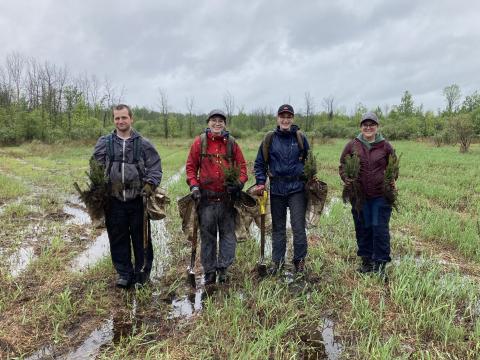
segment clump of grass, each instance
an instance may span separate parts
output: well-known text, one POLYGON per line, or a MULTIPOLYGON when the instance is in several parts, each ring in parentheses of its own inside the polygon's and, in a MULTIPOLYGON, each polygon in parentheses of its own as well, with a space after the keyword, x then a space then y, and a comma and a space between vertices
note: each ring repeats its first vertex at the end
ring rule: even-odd
POLYGON ((311 150, 309 150, 307 156, 304 167, 304 173, 308 181, 309 180, 316 179, 316 176, 318 171, 316 158, 314 154, 311 150))
POLYGON ((398 190, 392 186, 394 182, 398 177, 399 173, 399 167, 401 155, 397 157, 395 153, 389 155, 388 162, 384 175, 384 195, 388 203, 394 208, 398 211, 398 190))
POLYGON ((345 156, 344 169, 345 175, 348 179, 352 179, 352 182, 345 183, 342 193, 342 198, 344 203, 350 202, 355 208, 359 213, 362 208, 364 200, 364 195, 360 186, 358 179, 360 171, 360 160, 359 156, 355 153, 345 156))
POLYGON ((86 173, 90 182, 87 190, 82 190, 76 182, 73 184, 79 194, 81 199, 85 204, 88 212, 92 220, 100 220, 104 215, 104 211, 108 203, 108 178, 105 173, 105 166, 97 161, 93 156, 89 161, 90 171, 86 173))

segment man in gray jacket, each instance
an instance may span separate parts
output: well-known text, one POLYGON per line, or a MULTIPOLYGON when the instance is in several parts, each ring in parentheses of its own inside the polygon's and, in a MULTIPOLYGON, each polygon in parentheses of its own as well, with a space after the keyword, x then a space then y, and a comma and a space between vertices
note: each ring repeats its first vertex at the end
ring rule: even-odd
POLYGON ((141 277, 141 271, 144 264, 143 233, 143 218, 144 214, 142 195, 150 195, 160 183, 162 176, 161 161, 158 153, 152 144, 146 139, 142 137, 132 128, 133 118, 131 109, 127 105, 121 104, 114 107, 112 111, 114 124, 116 129, 108 135, 100 137, 95 147, 93 156, 100 164, 104 165, 110 188, 110 198, 105 211, 106 224, 110 245, 112 262, 118 274, 116 285, 122 288, 126 288, 135 283, 142 283, 148 280, 153 260, 153 253, 150 230, 147 252, 147 262, 144 270, 145 275, 141 277), (135 262, 132 266, 131 255, 131 247, 133 251, 135 262))

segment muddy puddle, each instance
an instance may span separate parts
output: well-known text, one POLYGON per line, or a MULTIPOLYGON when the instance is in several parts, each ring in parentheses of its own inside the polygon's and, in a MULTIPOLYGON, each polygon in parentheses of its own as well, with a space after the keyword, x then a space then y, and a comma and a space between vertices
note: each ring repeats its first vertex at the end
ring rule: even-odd
POLYGON ((28 360, 36 360, 53 358, 55 359, 70 360, 93 359, 98 356, 103 347, 113 342, 118 342, 122 336, 126 336, 132 330, 125 328, 124 324, 116 325, 113 317, 111 317, 104 321, 100 326, 90 333, 78 348, 66 354, 58 354, 54 346, 48 346, 38 351, 25 359, 28 360))
POLYGON ((323 326, 320 327, 302 335, 300 337, 305 347, 302 354, 302 359, 322 359, 335 360, 339 359, 342 351, 342 345, 335 341, 334 330, 335 325, 333 321, 327 318, 323 318, 323 326))
POLYGON ((27 268, 28 264, 35 258, 34 249, 31 245, 26 247, 22 247, 9 257, 7 261, 9 271, 12 277, 16 277, 27 268))
POLYGON ((78 271, 83 271, 96 264, 100 260, 104 257, 110 254, 109 251, 110 250, 109 243, 108 235, 106 231, 103 231, 88 248, 81 253, 73 260, 72 265, 73 270, 78 271))
POLYGON ((190 318, 195 314, 201 312, 203 306, 203 302, 207 296, 203 289, 195 291, 195 292, 178 298, 174 298, 171 303, 172 309, 169 314, 167 318, 169 319, 180 318, 190 318))
POLYGON ((71 216, 66 222, 66 224, 85 225, 92 223, 90 217, 86 211, 77 207, 70 206, 69 204, 65 204, 63 208, 63 212, 71 216))

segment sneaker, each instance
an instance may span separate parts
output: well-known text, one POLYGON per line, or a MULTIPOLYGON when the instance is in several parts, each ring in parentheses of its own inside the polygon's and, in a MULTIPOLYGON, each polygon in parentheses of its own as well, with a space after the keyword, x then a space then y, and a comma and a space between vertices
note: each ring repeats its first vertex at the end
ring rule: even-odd
POLYGON ((294 261, 295 272, 298 273, 304 273, 305 271, 305 261, 304 259, 300 259, 302 260, 294 261))
POLYGON ((219 283, 224 283, 228 282, 229 278, 229 277, 227 273, 227 269, 225 268, 219 268, 218 271, 218 279, 219 283))
POLYGON ((366 257, 362 257, 362 263, 358 269, 357 268, 357 272, 364 274, 365 273, 369 273, 373 271, 374 271, 374 264, 372 260, 370 258, 366 257))
POLYGON ((217 283, 216 282, 216 272, 215 271, 209 272, 204 275, 204 281, 205 281, 204 285, 206 286, 217 283))
POLYGON ((130 282, 127 278, 119 276, 116 281, 116 285, 118 288, 127 289, 129 287, 130 283, 130 282))

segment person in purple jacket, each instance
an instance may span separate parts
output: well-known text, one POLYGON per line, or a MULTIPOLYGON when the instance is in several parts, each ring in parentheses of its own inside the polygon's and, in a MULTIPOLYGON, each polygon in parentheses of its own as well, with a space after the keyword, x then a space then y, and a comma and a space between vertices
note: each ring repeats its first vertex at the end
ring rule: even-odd
MULTIPOLYGON (((388 162, 390 154, 394 154, 394 150, 390 143, 378 132, 379 126, 379 121, 376 113, 368 112, 361 117, 360 124, 360 134, 346 145, 340 157, 339 175, 346 184, 358 181, 365 198, 361 211, 359 213, 353 205, 351 210, 354 222, 358 249, 357 254, 361 259, 361 266, 357 269, 361 273, 375 272, 384 277, 386 264, 391 261, 390 252, 390 240, 389 223, 393 206, 388 204, 384 196, 384 175, 388 162), (345 157, 354 153, 360 158, 360 171, 357 179, 348 178, 344 172, 345 157)), ((395 188, 394 181, 391 186, 395 188)))

